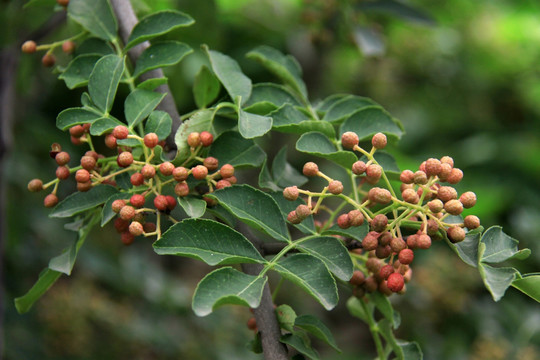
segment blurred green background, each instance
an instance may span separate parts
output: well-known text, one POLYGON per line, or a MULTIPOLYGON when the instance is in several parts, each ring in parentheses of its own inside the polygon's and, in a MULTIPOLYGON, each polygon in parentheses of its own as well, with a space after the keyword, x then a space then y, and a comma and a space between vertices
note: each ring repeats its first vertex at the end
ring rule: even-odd
MULTIPOLYGON (((485 0, 407 1, 416 11, 350 0, 133 0, 139 15, 171 7, 189 13, 197 24, 168 36, 187 43, 197 50, 202 42, 235 58, 255 83, 272 79, 258 65, 244 58, 246 51, 265 43, 295 56, 302 65, 311 98, 316 101, 335 93, 350 93, 373 98, 403 122, 407 133, 392 150, 401 168, 414 168, 428 157, 452 156, 466 175, 457 191, 474 190, 480 199, 473 211, 486 227, 497 224, 533 252, 528 260, 514 264, 522 273, 540 271, 540 70, 540 5, 535 1, 485 0)), ((50 258, 58 254, 73 238, 73 233, 63 230, 63 220, 49 219, 42 205, 42 194, 27 193, 26 184, 32 178, 52 179, 55 167, 47 152, 52 142, 57 142, 74 154, 81 153, 55 125, 56 115, 66 107, 79 105, 80 91, 69 91, 49 69, 42 68, 39 55, 15 55, 17 68, 2 66, 2 79, 7 79, 9 69, 15 69, 14 123, 2 129, 14 144, 1 162, 7 197, 4 248, 4 323, 4 359, 259 359, 244 346, 254 336, 244 324, 251 315, 246 308, 226 307, 205 318, 197 318, 189 307, 195 285, 210 268, 189 259, 155 256, 149 242, 140 241, 125 248, 111 228, 93 232, 80 254, 72 276, 62 278, 27 315, 17 315, 12 300, 29 289, 50 258)), ((494 303, 475 269, 466 266, 443 244, 437 242, 429 252, 422 253, 413 265, 414 277, 405 296, 391 298, 404 319, 398 331, 400 338, 419 341, 426 359, 540 359, 540 313, 538 303, 511 288, 499 303, 494 303)), ((344 354, 339 355, 320 343, 318 347, 324 359, 371 359, 376 355, 366 325, 348 315, 344 305, 349 293, 342 288, 340 306, 329 314, 305 294, 291 287, 278 296, 277 303, 290 303, 299 314, 316 313, 331 327, 344 354)), ((22 8, 23 0, 0 1, 2 55, 16 53, 30 32, 39 30, 53 12, 53 6, 22 8)), ((166 73, 181 114, 194 109, 191 86, 203 56, 198 50, 166 73)), ((76 26, 68 21, 41 41, 54 41, 73 34, 76 26)), ((57 63, 65 65, 69 59, 60 57, 57 63)), ((295 162, 292 144, 288 156, 295 162)), ((62 187, 64 196, 74 188, 62 187)))

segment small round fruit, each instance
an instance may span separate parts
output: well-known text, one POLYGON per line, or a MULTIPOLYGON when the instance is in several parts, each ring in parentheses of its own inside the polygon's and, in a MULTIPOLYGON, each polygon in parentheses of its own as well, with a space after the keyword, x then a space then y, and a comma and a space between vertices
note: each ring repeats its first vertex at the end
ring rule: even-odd
POLYGON ((55 55, 49 54, 48 53, 44 55, 41 60, 44 67, 51 67, 55 65, 56 59, 54 56, 55 55))
MULTIPOLYGON (((74 42, 72 41, 67 40, 62 43, 62 51, 67 54, 72 54, 75 49, 76 46, 74 42)), ((59 0, 61 1, 63 0, 59 0)))
POLYGON ((453 168, 447 178, 446 181, 451 184, 455 184, 459 183, 462 179, 463 177, 463 173, 460 169, 456 168, 453 168))
POLYGON ((385 134, 378 132, 380 133, 376 133, 372 138, 372 146, 376 149, 382 149, 386 147, 387 143, 387 138, 385 134))
POLYGON ((362 243, 362 247, 365 251, 369 251, 374 250, 378 247, 378 238, 372 234, 369 233, 363 238, 362 243))
POLYGON ((168 206, 168 201, 165 195, 157 195, 154 199, 154 204, 155 208, 161 211, 163 211, 167 210, 168 206))
POLYGON ((126 206, 126 201, 123 199, 116 199, 118 200, 114 200, 111 205, 112 211, 116 213, 119 213, 124 206, 126 206))
POLYGON ((194 148, 200 145, 201 141, 200 134, 197 132, 193 132, 189 134, 187 138, 187 142, 189 146, 194 148))
POLYGON ((359 270, 355 270, 349 282, 352 285, 358 286, 362 285, 365 281, 365 276, 363 272, 359 270))
POLYGON ((180 197, 184 197, 188 195, 190 191, 188 184, 185 182, 180 182, 176 184, 174 190, 176 195, 180 197))
POLYGON ((127 151, 123 151, 125 152, 120 153, 117 158, 117 164, 121 167, 129 167, 133 162, 133 155, 129 152, 127 151))
POLYGON ((79 138, 84 135, 84 129, 82 125, 73 125, 69 130, 70 135, 74 137, 79 138))
POLYGON ((419 198, 418 194, 415 190, 408 188, 410 189, 405 189, 402 193, 402 197, 405 202, 412 204, 416 204, 419 202, 419 198))
POLYGON ((61 166, 68 164, 70 160, 70 154, 64 151, 60 151, 55 157, 55 160, 58 165, 61 166))
POLYGON ((213 136, 210 132, 206 131, 202 131, 200 134, 200 140, 203 146, 206 147, 210 146, 213 142, 213 136))
POLYGON ((345 229, 349 228, 351 226, 348 214, 341 214, 337 219, 337 223, 340 228, 345 229))
POLYGON ((353 149, 359 142, 359 138, 357 134, 349 131, 344 133, 343 132, 341 140, 343 148, 348 149, 353 149))
POLYGON ((480 225, 480 220, 477 216, 473 215, 469 215, 465 217, 464 222, 465 227, 466 227, 470 230, 478 228, 480 225))
POLYGON ((145 202, 145 198, 143 195, 139 194, 135 194, 133 195, 132 195, 129 201, 132 206, 136 208, 141 208, 144 206, 145 202))
POLYGON ((316 176, 319 171, 318 165, 316 163, 312 162, 307 162, 303 167, 303 174, 306 176, 311 177, 316 176))
POLYGON ((460 242, 464 240, 466 236, 464 229, 458 226, 453 226, 447 229, 447 235, 449 239, 452 243, 456 243, 460 242))
POLYGON ((368 198, 371 202, 383 204, 387 204, 392 201, 392 196, 390 192, 386 189, 381 188, 377 187, 373 187, 375 188, 370 189, 368 193, 368 198))
POLYGON ((132 244, 134 240, 134 235, 129 232, 130 231, 126 231, 121 233, 121 240, 123 244, 127 246, 128 245, 132 244))
POLYGON ((392 292, 398 292, 402 290, 404 286, 404 276, 399 273, 393 273, 388 277, 386 285, 392 292))
POLYGON ((55 207, 58 202, 58 197, 54 194, 48 194, 44 199, 44 206, 47 208, 55 207))
POLYGON ((174 168, 174 169, 172 173, 174 179, 179 182, 184 181, 188 178, 189 172, 187 168, 181 166, 174 168))
POLYGON ((117 125, 113 130, 112 134, 115 138, 119 140, 127 138, 129 134, 129 129, 125 126, 121 125, 117 125))
POLYGON ((382 214, 378 214, 373 218, 371 223, 371 227, 374 231, 381 232, 385 230, 387 225, 388 225, 388 219, 386 215, 382 214))
POLYGON ((348 216, 350 225, 353 226, 360 226, 362 225, 364 221, 364 217, 361 211, 356 209, 354 210, 349 211, 348 216))
POLYGON ((247 326, 249 330, 255 331, 257 328, 256 320, 255 317, 250 317, 252 318, 248 319, 247 326))
POLYGON ((390 242, 390 246, 393 252, 398 253, 399 253, 406 248, 407 245, 405 241, 400 237, 395 237, 397 238, 392 238, 390 242))
POLYGON ((426 175, 429 177, 436 176, 438 176, 442 169, 442 165, 439 159, 431 158, 426 161, 425 168, 426 175))
POLYGON ((400 177, 400 181, 405 184, 413 184, 414 182, 414 173, 410 170, 405 170, 401 172, 400 177))
POLYGON ((144 177, 140 172, 136 172, 132 174, 130 178, 130 182, 135 186, 139 186, 143 184, 144 182, 144 177))
POLYGON ((135 214, 136 214, 135 209, 134 207, 127 205, 122 207, 119 213, 120 218, 124 220, 128 221, 134 218, 135 214))
POLYGON ((299 204, 295 210, 297 217, 301 219, 302 220, 306 219, 307 217, 311 215, 311 210, 308 206, 304 204, 299 204))
POLYGON ((420 234, 418 236, 416 244, 419 249, 429 249, 431 246, 432 242, 431 237, 426 234, 420 234))
POLYGON ((287 220, 291 223, 294 224, 298 224, 302 221, 297 215, 296 211, 292 210, 294 211, 289 212, 287 216, 287 220))
POLYGON ((298 198, 299 194, 299 191, 297 186, 290 186, 292 187, 287 187, 283 190, 283 194, 284 198, 290 201, 294 201, 298 198))
POLYGON ((202 180, 205 179, 208 174, 208 170, 205 166, 201 165, 197 165, 191 170, 193 177, 198 180, 202 180))
POLYGON ((144 136, 143 141, 146 147, 151 148, 151 149, 157 146, 159 139, 156 133, 149 133, 144 136))
POLYGON ((340 182, 342 181, 334 180, 330 182, 328 186, 328 191, 333 194, 335 195, 339 195, 340 194, 343 192, 343 184, 340 182))
POLYGON ((33 179, 28 183, 27 187, 30 192, 38 192, 42 190, 43 188, 43 184, 42 180, 38 179, 33 179))
POLYGON ((219 171, 222 178, 225 179, 233 176, 235 170, 233 166, 229 164, 224 164, 220 169, 220 171, 219 171))
POLYGON ((32 53, 36 52, 37 45, 35 41, 29 40, 23 43, 21 47, 22 52, 29 54, 32 53))
POLYGON ((437 213, 441 212, 444 207, 444 205, 442 201, 438 199, 434 199, 436 200, 432 200, 427 203, 428 207, 432 213, 437 213))
POLYGON ((232 185, 228 180, 222 179, 217 182, 215 188, 217 189, 215 190, 223 189, 223 188, 232 186, 232 185))
POLYGON ((69 168, 65 166, 58 166, 56 170, 56 177, 61 180, 65 180, 69 178, 70 174, 69 168))
POLYGON ((177 203, 177 200, 172 196, 168 195, 166 196, 167 204, 167 209, 171 211, 176 207, 177 203))
POLYGON ((444 208, 449 214, 454 215, 458 215, 462 213, 463 211, 463 204, 458 200, 454 199, 445 203, 444 208))
POLYGON ((155 167, 149 164, 147 164, 143 166, 141 170, 141 173, 145 179, 150 179, 154 177, 156 173, 155 167))
POLYGON ((467 209, 472 207, 476 204, 477 198, 475 193, 470 191, 469 191, 462 194, 459 199, 460 201, 463 205, 463 207, 467 209))
POLYGON ((428 179, 427 180, 427 175, 424 171, 420 170, 419 170, 414 173, 414 178, 413 182, 416 184, 421 184, 423 185, 427 183, 428 179))
POLYGON ((384 265, 380 270, 378 274, 379 278, 382 279, 386 280, 393 272, 394 274, 394 269, 392 265, 384 265))
POLYGON ((80 169, 76 171, 75 176, 76 181, 80 183, 84 183, 90 181, 90 174, 88 170, 84 169, 80 169))
POLYGON ((134 236, 139 236, 143 234, 144 233, 144 229, 142 224, 141 223, 137 221, 133 221, 129 226, 129 232, 134 236))
POLYGON ((159 170, 164 176, 168 176, 172 175, 175 168, 175 166, 170 162, 164 162, 159 165, 159 170))
POLYGON ((367 165, 362 161, 356 161, 352 166, 352 172, 357 175, 361 175, 366 171, 367 167, 367 165))
POLYGON ((213 171, 217 169, 218 167, 218 160, 214 157, 208 157, 204 159, 203 164, 209 171, 213 171))
POLYGON ((115 149, 117 146, 117 142, 115 137, 111 134, 107 134, 105 137, 104 141, 106 146, 111 149, 115 149))
POLYGON ((449 186, 441 186, 437 191, 437 196, 441 201, 445 203, 451 200, 456 199, 457 199, 457 192, 453 187, 449 186))
POLYGON ((56 1, 60 6, 67 7, 69 4, 69 0, 56 0, 56 1))
POLYGON ((81 192, 85 192, 89 191, 92 187, 92 182, 90 181, 86 181, 88 182, 77 182, 77 190, 81 192))
POLYGON ((81 164, 82 168, 86 169, 87 171, 91 171, 95 168, 96 164, 97 163, 95 158, 94 157, 85 155, 86 156, 81 157, 81 164))

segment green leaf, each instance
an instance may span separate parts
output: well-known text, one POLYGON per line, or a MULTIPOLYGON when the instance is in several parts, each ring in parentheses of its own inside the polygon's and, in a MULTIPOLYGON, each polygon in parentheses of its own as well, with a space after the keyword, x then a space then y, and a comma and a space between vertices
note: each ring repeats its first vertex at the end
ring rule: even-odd
POLYGON ((237 131, 230 131, 222 133, 214 142, 210 150, 209 155, 218 159, 219 163, 223 165, 228 163, 236 167, 257 167, 261 165, 265 159, 266 155, 262 148, 252 140, 243 138, 237 131))
POLYGON ((91 54, 86 54, 75 57, 68 65, 64 71, 58 78, 65 81, 66 85, 69 89, 73 89, 79 87, 87 85, 89 78, 96 63, 101 57, 101 55, 91 54))
MULTIPOLYGON (((353 296, 348 299, 348 300, 346 304, 347 308, 351 315, 352 315, 360 319, 366 323, 370 322, 369 321, 368 319, 372 316, 371 314, 367 314, 359 299, 353 296)), ((368 310, 372 313, 373 313, 374 307, 373 303, 368 303, 366 306, 368 310)))
POLYGON ((357 159, 356 155, 349 151, 337 151, 335 146, 327 136, 319 132, 310 132, 302 135, 298 140, 296 144, 296 149, 301 152, 307 153, 311 155, 327 159, 336 163, 348 169, 352 167, 352 165, 357 159))
POLYGON ((301 337, 295 334, 286 334, 281 337, 279 341, 290 346, 297 350, 297 351, 311 359, 315 359, 315 360, 319 359, 319 355, 316 350, 312 348, 310 344, 307 344, 305 340, 301 337))
POLYGON ((181 222, 177 223, 172 226, 164 233, 162 237, 153 244, 154 250, 157 254, 164 255, 174 255, 190 257, 203 261, 210 265, 218 265, 242 263, 264 263, 265 261, 252 244, 240 233, 225 225, 212 220, 204 219, 186 219, 181 222))
POLYGON ((161 111, 155 111, 151 112, 145 124, 145 134, 153 132, 157 134, 159 140, 164 140, 171 133, 172 121, 171 117, 167 112, 161 111))
POLYGON ((58 204, 52 211, 48 217, 61 218, 69 217, 102 204, 106 202, 109 197, 117 193, 118 191, 115 187, 108 185, 101 185, 91 189, 89 192, 77 192, 70 195, 58 204))
POLYGON ((112 203, 116 200, 121 199, 128 200, 133 195, 130 193, 118 193, 109 197, 105 203, 102 210, 101 215, 101 222, 100 226, 103 227, 109 222, 117 215, 112 209, 112 203))
MULTIPOLYGON (((504 295, 507 289, 513 282, 516 278, 518 272, 515 268, 506 267, 496 268, 486 264, 480 263, 478 267, 481 276, 484 282, 485 287, 489 290, 494 300, 495 301, 499 301, 504 295)), ((484 243, 480 243, 479 248, 481 249, 485 247, 484 243)), ((482 251, 480 249, 480 254, 482 251)))
POLYGON ((56 127, 62 130, 66 130, 71 127, 75 125, 87 123, 92 123, 98 119, 99 119, 103 116, 92 111, 88 110, 84 108, 68 108, 59 113, 56 120, 56 127))
POLYGON ((368 231, 368 226, 366 221, 361 226, 353 227, 346 229, 342 229, 336 224, 331 227, 323 232, 322 235, 338 235, 355 239, 361 242, 366 235, 367 235, 368 231))
POLYGON ((46 6, 53 7, 58 4, 57 3, 56 0, 30 0, 24 4, 23 9, 30 8, 28 7, 46 6))
POLYGON ((211 214, 219 219, 230 227, 235 228, 237 223, 237 219, 230 213, 220 205, 218 205, 213 207, 207 208, 207 212, 211 214))
POLYGON ((538 302, 540 302, 540 274, 536 273, 534 274, 527 274, 522 277, 517 279, 512 282, 512 286, 516 288, 532 298, 538 302))
POLYGON ((194 98, 196 105, 200 108, 204 108, 215 100, 219 94, 220 88, 220 83, 216 76, 205 66, 203 65, 195 77, 193 86, 193 90, 194 98))
POLYGON ((258 182, 259 188, 264 189, 268 189, 274 191, 278 191, 282 189, 274 182, 274 181, 267 165, 267 159, 265 158, 262 165, 261 166, 261 170, 259 174, 258 182))
POLYGON ((272 73, 293 89, 305 99, 307 99, 307 92, 305 84, 302 79, 302 74, 301 69, 297 61, 292 56, 283 54, 274 48, 267 46, 259 46, 251 51, 245 56, 256 61, 261 64, 272 73))
POLYGON ((386 318, 378 322, 378 327, 380 333, 392 348, 393 351, 397 359, 402 360, 423 360, 423 354, 419 346, 416 342, 408 342, 396 339, 392 331, 391 323, 386 318))
POLYGON ((388 321, 389 321, 393 328, 397 328, 397 324, 393 321, 395 320, 394 315, 394 311, 392 306, 388 298, 388 297, 377 291, 369 294, 369 299, 373 302, 375 306, 388 321))
POLYGON ((168 80, 165 76, 161 78, 151 78, 144 81, 138 84, 136 88, 139 89, 149 90, 152 91, 156 90, 159 86, 167 84, 168 80))
POLYGON ((214 309, 226 304, 242 305, 254 308, 258 307, 262 296, 262 292, 267 280, 267 277, 252 276, 241 272, 230 267, 224 267, 213 271, 203 278, 198 284, 193 297, 192 308, 197 316, 205 316, 211 313, 214 309))
POLYGON ((104 40, 111 41, 115 40, 117 35, 117 25, 115 17, 108 0, 96 0, 92 1, 82 0, 70 0, 68 8, 68 16, 92 34, 97 37, 104 40))
POLYGON ((283 147, 277 154, 274 159, 272 165, 272 175, 275 183, 282 188, 290 186, 301 186, 309 180, 304 176, 297 170, 293 166, 288 163, 286 159, 287 153, 287 148, 283 147))
POLYGON ((114 54, 115 52, 108 42, 98 38, 93 37, 91 38, 85 39, 82 43, 75 48, 75 52, 76 56, 89 54, 105 56, 104 55, 114 54))
POLYGON ((325 309, 330 310, 336 306, 338 301, 338 296, 336 284, 334 279, 323 262, 316 257, 306 254, 294 254, 285 258, 281 259, 278 263, 274 265, 273 270, 277 271, 284 277, 301 287, 321 303, 325 309))
POLYGON ((405 3, 392 0, 384 0, 382 1, 358 3, 357 8, 363 12, 370 12, 387 14, 393 16, 399 17, 405 20, 419 23, 425 25, 433 25, 437 23, 430 15, 419 9, 411 6, 405 3))
POLYGON ((125 124, 111 117, 106 117, 108 118, 100 118, 93 122, 90 128, 90 134, 93 136, 99 136, 105 133, 110 131, 119 125, 125 125, 125 124))
POLYGON ((531 254, 529 249, 518 250, 518 241, 510 237, 503 232, 501 227, 494 226, 486 230, 481 239, 481 242, 485 244, 485 250, 481 256, 480 261, 488 263, 499 263, 514 258, 522 260, 526 258, 531 254))
POLYGON ((164 34, 180 27, 184 27, 192 25, 194 22, 193 18, 186 14, 175 10, 167 10, 151 14, 140 20, 133 29, 130 35, 124 50, 125 51, 138 44, 164 34))
POLYGON ((144 51, 137 60, 133 76, 135 78, 148 71, 158 68, 174 65, 181 61, 184 57, 193 52, 192 48, 186 44, 175 41, 165 41, 159 43, 153 44, 144 51))
POLYGON ((335 104, 345 98, 348 98, 355 97, 354 95, 346 94, 334 94, 329 96, 322 101, 316 105, 316 110, 320 112, 325 113, 335 104))
POLYGON ((245 138, 249 139, 262 136, 268 132, 272 127, 272 118, 270 117, 253 114, 242 110, 240 107, 238 110, 238 128, 241 135, 245 138))
MULTIPOLYGON (((380 166, 384 168, 385 172, 390 180, 398 180, 401 172, 393 156, 385 152, 378 150, 374 155, 375 160, 379 163, 380 166)), ((368 161, 366 156, 363 156, 359 159, 366 162, 368 161)))
POLYGON ((249 99, 245 104, 245 106, 253 106, 260 103, 268 102, 272 104, 277 108, 278 108, 286 104, 290 104, 296 106, 300 106, 301 102, 297 99, 295 95, 292 93, 285 87, 281 85, 273 83, 259 83, 254 85, 253 85, 251 94, 249 99))
POLYGON ((278 206, 271 196, 248 185, 232 185, 234 186, 224 188, 207 195, 218 200, 220 205, 226 209, 236 217, 252 227, 262 231, 279 241, 289 242, 289 236, 285 221, 280 211, 278 206))
MULTIPOLYGON (((285 219, 289 212, 295 210, 298 205, 302 204, 306 204, 300 197, 294 201, 290 201, 284 198, 282 191, 278 191, 269 193, 278 205, 285 219)), ((309 234, 316 234, 316 232, 313 217, 314 216, 310 215, 300 223, 293 225, 297 228, 304 233, 309 234)))
POLYGON ((34 303, 52 286, 61 275, 61 273, 47 268, 41 272, 37 281, 28 292, 24 295, 15 299, 15 306, 19 314, 28 312, 34 303))
POLYGON ((310 118, 302 112, 298 110, 290 104, 285 104, 285 105, 269 114, 273 120, 272 128, 277 131, 288 133, 303 134, 312 131, 320 132, 331 138, 335 137, 335 131, 333 126, 327 122, 316 120, 310 120, 310 118))
POLYGON ((230 97, 234 100, 239 96, 241 97, 241 103, 244 104, 250 97, 252 86, 252 82, 241 70, 237 62, 228 56, 216 51, 210 50, 204 45, 203 49, 206 53, 210 61, 214 73, 223 85, 230 97))
POLYGON ((193 197, 189 196, 187 197, 178 197, 178 201, 180 205, 189 217, 194 218, 199 218, 204 215, 207 205, 206 201, 193 197))
POLYGON ((276 316, 278 320, 280 327, 285 330, 290 332, 294 332, 293 326, 295 325, 295 320, 297 316, 294 310, 290 306, 286 304, 282 304, 276 308, 276 316))
POLYGON ((478 246, 482 234, 481 231, 469 231, 466 235, 465 239, 458 243, 454 244, 449 241, 447 242, 451 247, 458 255, 464 262, 471 266, 476 267, 478 266, 478 246))
POLYGON ((378 106, 369 106, 355 112, 344 120, 340 128, 340 135, 347 131, 351 131, 356 133, 361 141, 366 140, 371 140, 374 134, 381 132, 387 135, 391 139, 398 140, 403 133, 402 125, 388 114, 384 109, 378 106))
POLYGON ((324 324, 321 320, 316 317, 308 315, 297 316, 294 325, 307 331, 323 341, 332 347, 337 351, 341 353, 341 351, 337 345, 330 330, 324 324))
POLYGON ((92 100, 97 107, 105 113, 107 113, 111 110, 119 83, 123 74, 125 65, 124 58, 121 58, 115 55, 108 55, 101 58, 96 64, 90 76, 88 86, 89 93, 92 100))
POLYGON ((353 263, 347 250, 340 241, 334 237, 315 237, 302 242, 296 247, 301 251, 305 252, 322 260, 329 270, 338 278, 344 281, 348 281, 352 277, 353 269, 353 263))
POLYGON ((136 89, 128 95, 125 101, 124 109, 125 117, 130 129, 132 129, 145 119, 152 112, 165 96, 166 94, 159 93, 142 89, 136 89))
POLYGON ((368 98, 350 95, 345 97, 338 95, 339 97, 330 98, 326 99, 319 110, 323 111, 327 110, 323 118, 323 120, 333 123, 339 123, 341 122, 354 113, 363 108, 370 106, 377 105, 374 101, 368 98))
POLYGON ((175 135, 175 143, 177 146, 178 152, 175 161, 180 163, 187 159, 190 154, 190 148, 187 142, 188 135, 192 132, 198 132, 207 131, 212 132, 212 127, 214 111, 209 109, 204 109, 196 113, 180 125, 175 135))
POLYGON ((73 242, 71 246, 67 248, 59 255, 51 259, 48 265, 49 269, 63 273, 69 276, 71 273, 79 251, 81 246, 83 245, 90 232, 94 226, 98 223, 101 216, 96 213, 90 219, 87 223, 78 230, 78 236, 77 240, 73 242))

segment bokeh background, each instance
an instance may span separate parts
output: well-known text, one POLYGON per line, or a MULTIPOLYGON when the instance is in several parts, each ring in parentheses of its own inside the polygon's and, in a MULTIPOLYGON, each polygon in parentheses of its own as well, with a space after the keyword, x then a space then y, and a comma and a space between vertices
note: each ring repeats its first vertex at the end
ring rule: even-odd
MULTIPOLYGON (((311 97, 315 102, 335 93, 351 93, 372 98, 401 120, 407 133, 392 150, 401 168, 414 168, 426 158, 450 155, 466 175, 457 190, 475 190, 480 201, 474 210, 485 226, 499 224, 524 247, 532 249, 530 259, 513 264, 523 273, 540 271, 540 69, 540 4, 532 0, 453 0, 441 2, 410 0, 407 9, 389 1, 374 2, 347 0, 133 0, 139 16, 159 9, 176 8, 193 16, 197 24, 167 36, 190 44, 196 51, 202 42, 235 58, 254 82, 272 80, 258 65, 244 58, 245 52, 264 43, 296 56, 302 66, 311 97)), ((205 318, 197 318, 190 309, 191 296, 197 282, 210 268, 188 259, 155 256, 149 242, 140 241, 125 248, 112 228, 93 232, 81 251, 71 278, 63 276, 27 315, 17 315, 12 300, 29 289, 50 258, 58 254, 73 238, 73 233, 63 230, 64 221, 48 218, 40 195, 26 192, 26 184, 32 177, 53 178, 55 166, 47 154, 51 143, 58 142, 73 155, 83 151, 71 145, 67 136, 55 127, 55 116, 66 107, 79 105, 80 91, 70 91, 50 70, 42 67, 38 55, 19 55, 19 45, 31 35, 46 36, 39 42, 50 42, 73 34, 77 27, 69 22, 44 31, 55 6, 23 7, 25 0, 0 1, 1 85, 14 97, 2 100, 2 136, 9 146, 2 151, 2 176, 4 196, 3 237, 3 355, 7 359, 260 359, 245 346, 254 335, 244 326, 250 315, 246 308, 226 307, 205 318)), ((406 295, 392 299, 403 320, 397 334, 403 339, 419 341, 426 359, 511 359, 540 359, 540 313, 538 303, 511 288, 500 302, 494 303, 476 271, 462 262, 445 244, 437 243, 414 262, 414 277, 406 295)), ((344 305, 349 293, 342 288, 340 306, 328 314, 308 296, 290 286, 277 297, 277 303, 290 303, 299 314, 316 313, 331 327, 344 354, 338 354, 321 343, 316 346, 324 359, 372 359, 375 354, 367 326, 349 315, 344 305)), ((181 113, 194 109, 191 85, 203 58, 198 50, 166 73, 181 113)), ((291 144, 288 157, 300 167, 303 158, 297 158, 291 144)), ((60 57, 57 63, 65 65, 69 59, 60 57)), ((72 190, 64 185, 64 195, 72 190)))

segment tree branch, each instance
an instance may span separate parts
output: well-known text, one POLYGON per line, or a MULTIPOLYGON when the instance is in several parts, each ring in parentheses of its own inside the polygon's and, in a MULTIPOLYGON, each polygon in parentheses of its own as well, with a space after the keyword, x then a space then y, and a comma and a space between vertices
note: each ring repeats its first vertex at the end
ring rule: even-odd
MULTIPOLYGON (((119 25, 119 33, 124 43, 126 43, 133 28, 138 22, 132 6, 129 0, 110 0, 119 25)), ((167 112, 171 117, 173 121, 171 133, 166 140, 168 150, 176 150, 176 145, 174 139, 177 130, 181 123, 180 117, 170 89, 168 84, 158 86, 157 90, 161 93, 166 93, 165 97, 157 107, 157 109, 167 112)), ((150 46, 150 42, 146 41, 132 48, 128 52, 128 56, 134 65, 142 52, 150 46)), ((141 75, 142 80, 165 77, 161 69, 154 69, 141 75)))

